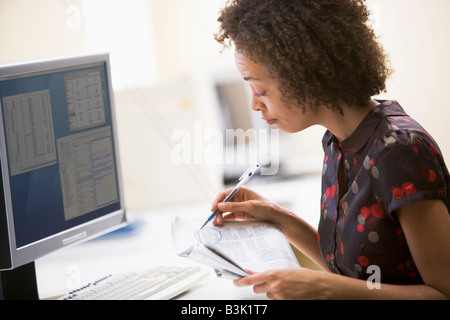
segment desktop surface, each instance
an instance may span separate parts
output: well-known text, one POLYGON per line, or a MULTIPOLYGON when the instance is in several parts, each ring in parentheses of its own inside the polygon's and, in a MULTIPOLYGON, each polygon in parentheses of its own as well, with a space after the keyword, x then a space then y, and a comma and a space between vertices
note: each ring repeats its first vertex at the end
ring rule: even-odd
MULTIPOLYGON (((36 268, 38 283, 38 287, 41 299, 57 299, 74 289, 90 282, 95 281, 109 274, 143 270, 149 267, 161 265, 174 266, 201 266, 208 274, 190 290, 175 298, 181 300, 255 300, 266 299, 265 295, 253 293, 253 287, 236 287, 230 280, 218 278, 213 269, 194 262, 176 255, 172 242, 172 234, 171 230, 173 218, 177 216, 190 219, 204 219, 208 214, 210 203, 201 202, 174 205, 127 213, 130 226, 119 232, 115 232, 91 241, 51 254, 36 261, 36 268)), ((302 217, 311 224, 316 226, 318 215, 315 209, 319 202, 313 201, 316 189, 320 186, 320 179, 315 176, 309 178, 278 183, 264 184, 252 187, 258 192, 282 204, 287 204, 289 198, 294 202, 289 205, 293 211, 303 213, 302 217)))
MULTIPOLYGON (((172 214, 156 210, 149 212, 130 213, 130 222, 138 225, 135 230, 124 231, 123 233, 112 234, 53 254, 35 261, 40 299, 57 299, 74 289, 99 279, 110 274, 119 274, 131 271, 138 271, 157 266, 198 266, 200 265, 185 258, 178 257, 173 250, 171 235, 172 214)), ((176 299, 200 300, 207 299, 227 300, 246 299, 260 299, 266 297, 254 294, 251 288, 236 288, 230 280, 218 278, 212 269, 204 266, 199 266, 206 271, 206 276, 199 281, 192 289, 176 297, 176 299)))

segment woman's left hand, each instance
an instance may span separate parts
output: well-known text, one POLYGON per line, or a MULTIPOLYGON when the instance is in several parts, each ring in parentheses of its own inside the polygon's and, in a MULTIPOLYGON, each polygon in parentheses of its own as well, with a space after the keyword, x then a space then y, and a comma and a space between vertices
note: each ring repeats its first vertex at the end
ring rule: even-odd
POLYGON ((251 275, 233 281, 235 285, 239 287, 252 285, 255 293, 265 293, 268 298, 277 300, 316 299, 326 299, 328 294, 327 281, 323 278, 328 275, 324 272, 317 271, 301 268, 303 269, 283 269, 273 270, 257 273, 251 273, 251 275))

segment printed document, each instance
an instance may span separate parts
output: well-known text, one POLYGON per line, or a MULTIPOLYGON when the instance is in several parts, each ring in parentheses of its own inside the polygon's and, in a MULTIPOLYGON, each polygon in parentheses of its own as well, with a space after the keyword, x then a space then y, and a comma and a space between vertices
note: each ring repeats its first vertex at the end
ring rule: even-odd
POLYGON ((203 221, 195 220, 188 220, 175 217, 172 226, 173 240, 176 252, 180 256, 185 257, 197 262, 213 267, 218 276, 230 279, 236 279, 248 275, 247 270, 258 272, 272 269, 289 268, 299 268, 300 266, 287 240, 282 232, 272 224, 262 221, 251 220, 245 221, 227 221, 221 226, 215 226, 210 223, 200 230, 203 221))

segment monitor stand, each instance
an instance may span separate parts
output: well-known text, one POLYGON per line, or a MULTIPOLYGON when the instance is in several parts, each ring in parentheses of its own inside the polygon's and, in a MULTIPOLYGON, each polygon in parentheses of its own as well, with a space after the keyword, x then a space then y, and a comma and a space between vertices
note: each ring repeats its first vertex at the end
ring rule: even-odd
POLYGON ((0 300, 39 300, 35 268, 35 262, 30 263, 25 265, 11 270, 5 271, 0 271, 0 300))

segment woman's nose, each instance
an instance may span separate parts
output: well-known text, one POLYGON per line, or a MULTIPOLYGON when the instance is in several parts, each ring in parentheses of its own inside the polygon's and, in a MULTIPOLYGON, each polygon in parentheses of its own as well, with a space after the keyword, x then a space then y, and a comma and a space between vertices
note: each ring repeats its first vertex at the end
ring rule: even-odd
POLYGON ((251 109, 254 111, 260 111, 264 109, 265 107, 264 103, 261 102, 257 97, 253 97, 251 101, 251 109))

